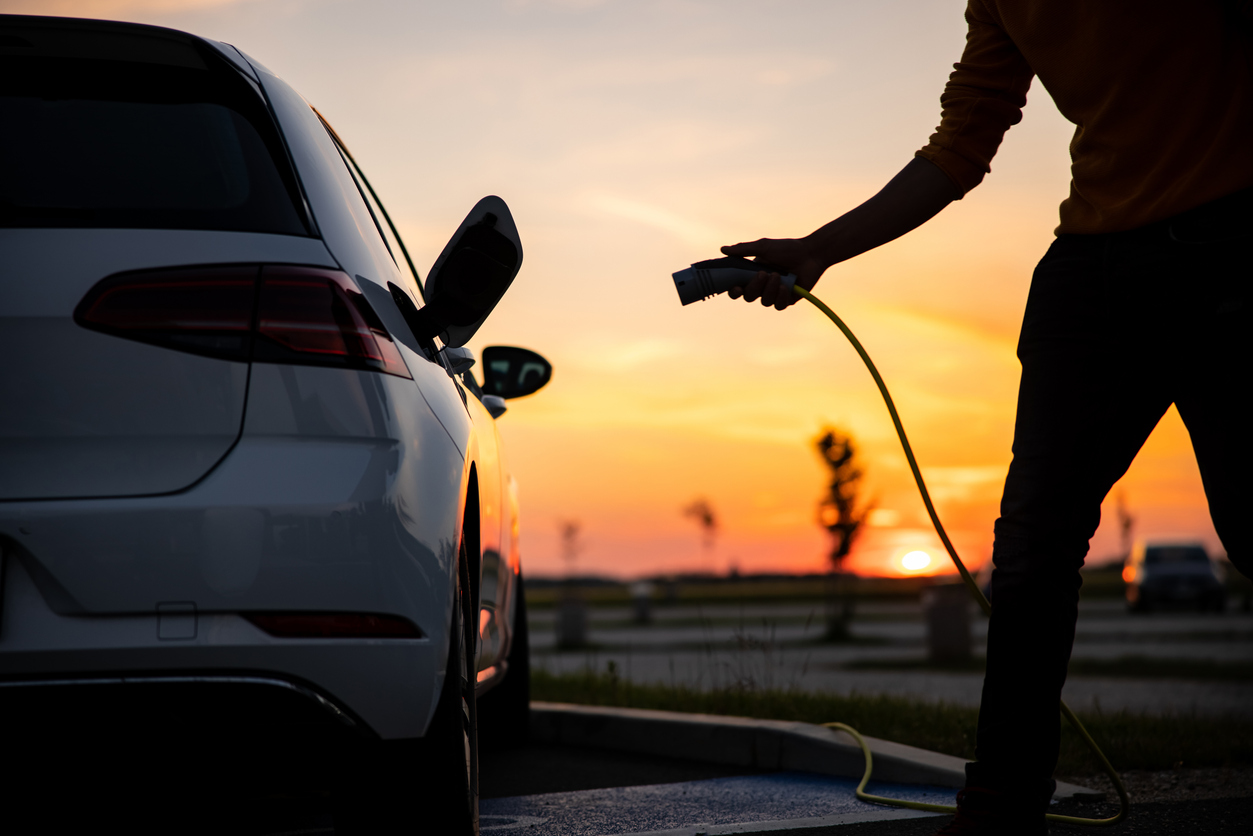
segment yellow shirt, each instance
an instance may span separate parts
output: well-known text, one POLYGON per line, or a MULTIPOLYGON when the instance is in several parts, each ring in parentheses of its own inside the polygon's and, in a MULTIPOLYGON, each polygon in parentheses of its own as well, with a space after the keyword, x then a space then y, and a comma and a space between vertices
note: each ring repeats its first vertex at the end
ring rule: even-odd
POLYGON ((1061 205, 1058 233, 1104 233, 1137 228, 1253 185, 1253 22, 1248 0, 969 0, 967 45, 942 95, 942 123, 918 155, 938 165, 965 193, 981 182, 1006 130, 1019 122, 1033 76, 1037 75, 1063 115, 1077 126, 1071 143, 1072 177, 1070 195, 1061 205))

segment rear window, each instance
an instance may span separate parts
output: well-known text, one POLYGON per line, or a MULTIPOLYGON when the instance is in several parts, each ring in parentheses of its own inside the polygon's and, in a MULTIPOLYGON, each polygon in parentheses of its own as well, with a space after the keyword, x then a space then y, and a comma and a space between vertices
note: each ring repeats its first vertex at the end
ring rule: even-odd
POLYGON ((116 32, 33 27, 0 27, 0 138, 0 226, 206 229, 309 235, 302 203, 282 141, 259 92, 220 56, 193 42, 116 32))
POLYGON ((1204 563, 1208 562, 1208 556, 1204 549, 1199 547, 1150 547, 1145 550, 1144 563, 1150 565, 1157 564, 1204 563))

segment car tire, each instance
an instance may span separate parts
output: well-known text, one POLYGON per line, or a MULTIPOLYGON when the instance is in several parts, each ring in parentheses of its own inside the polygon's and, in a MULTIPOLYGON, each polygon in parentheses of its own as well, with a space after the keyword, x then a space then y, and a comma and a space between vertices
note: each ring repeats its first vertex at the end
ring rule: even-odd
POLYGON ((426 756, 422 760, 425 781, 420 782, 417 801, 418 810, 439 812, 444 826, 431 832, 461 835, 479 833, 478 734, 475 667, 477 631, 477 620, 471 616, 477 609, 468 571, 469 560, 463 541, 459 563, 457 595, 450 634, 449 660, 439 704, 427 735, 422 741, 426 756))
POLYGON ((478 742, 475 678, 468 673, 474 669, 476 626, 465 614, 475 612, 469 581, 467 557, 463 543, 458 569, 458 578, 449 634, 450 644, 444 682, 426 737, 409 740, 372 741, 345 752, 343 778, 334 796, 334 821, 336 834, 438 833, 453 836, 475 836, 479 835, 478 742))
POLYGON ((517 579, 513 630, 504 679, 480 698, 478 706, 479 734, 484 749, 516 748, 525 745, 529 739, 530 717, 530 676, 529 633, 523 579, 520 572, 517 579))

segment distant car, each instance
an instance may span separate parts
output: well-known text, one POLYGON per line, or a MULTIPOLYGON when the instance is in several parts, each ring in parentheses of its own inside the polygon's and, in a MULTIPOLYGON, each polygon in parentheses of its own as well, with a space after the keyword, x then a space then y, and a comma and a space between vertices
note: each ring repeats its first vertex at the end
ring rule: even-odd
POLYGON ((481 389, 466 344, 503 295, 521 266, 522 244, 505 201, 489 196, 475 205, 422 284, 382 205, 336 133, 288 84, 230 45, 167 29, 110 22, 3 15, 0 19, 0 354, 0 705, 7 731, 53 705, 66 723, 91 706, 148 704, 208 726, 230 705, 259 728, 313 719, 362 743, 338 808, 351 831, 392 832, 396 818, 441 823, 439 833, 477 833, 477 696, 503 736, 526 720, 528 691, 516 490, 494 425, 508 399, 531 393, 548 382, 552 367, 536 353, 506 346, 485 350, 481 389))
POLYGON ((1126 598, 1128 609, 1134 612, 1144 612, 1163 607, 1193 607, 1202 610, 1224 611, 1226 603, 1226 593, 1224 584, 1203 546, 1195 543, 1165 543, 1136 546, 1126 561, 1122 576, 1126 584, 1126 598))

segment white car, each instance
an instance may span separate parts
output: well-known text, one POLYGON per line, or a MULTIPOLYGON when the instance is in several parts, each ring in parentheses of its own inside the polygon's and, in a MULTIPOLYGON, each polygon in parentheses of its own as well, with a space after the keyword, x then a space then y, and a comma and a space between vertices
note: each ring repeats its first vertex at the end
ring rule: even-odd
POLYGON ((520 348, 488 348, 483 359, 485 395, 468 370, 474 359, 464 347, 502 296, 522 265, 522 247, 507 205, 493 196, 477 203, 435 263, 424 289, 383 208, 342 142, 303 98, 259 63, 230 46, 172 30, 123 23, 0 15, 0 345, 0 608, 0 711, 92 703, 180 705, 205 724, 226 703, 263 725, 316 717, 355 740, 353 779, 337 790, 337 831, 379 831, 381 819, 441 819, 444 833, 477 832, 477 694, 501 736, 525 729, 528 694, 516 494, 494 425, 508 398, 529 394, 547 383, 552 369, 541 356, 520 348))

